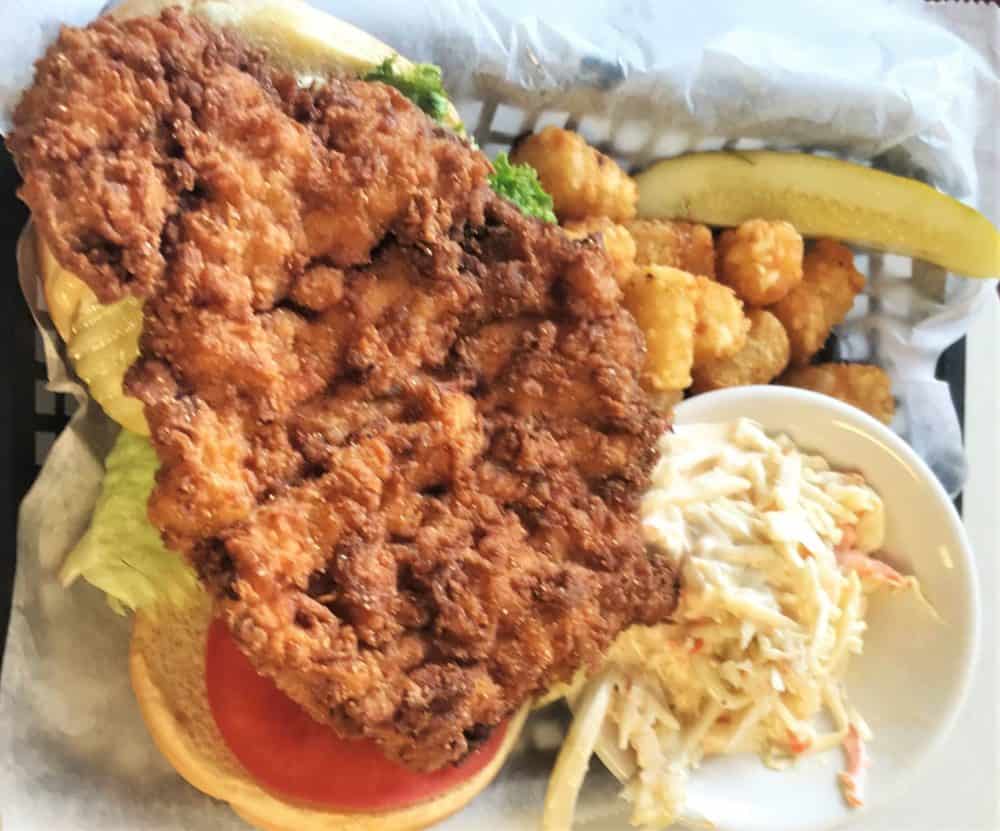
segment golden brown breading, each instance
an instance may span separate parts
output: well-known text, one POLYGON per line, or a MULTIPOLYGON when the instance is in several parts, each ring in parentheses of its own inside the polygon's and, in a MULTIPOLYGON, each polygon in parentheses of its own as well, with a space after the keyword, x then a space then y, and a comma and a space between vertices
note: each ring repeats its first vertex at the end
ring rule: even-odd
POLYGON ((824 239, 816 241, 807 253, 803 262, 804 277, 799 286, 770 309, 780 319, 787 332, 791 347, 791 365, 805 366, 823 346, 833 327, 843 321, 853 304, 855 297, 864 288, 865 279, 854 266, 853 255, 848 247, 836 241, 824 239))
POLYGON ((65 59, 40 61, 36 81, 17 108, 11 148, 22 167, 31 171, 21 193, 58 260, 75 273, 96 273, 93 289, 104 302, 128 292, 146 296, 158 291, 174 241, 181 238, 198 247, 201 267, 198 302, 215 301, 222 293, 238 306, 251 291, 254 308, 267 307, 287 290, 287 275, 322 255, 338 266, 358 265, 389 228, 406 239, 433 238, 480 197, 476 186, 488 168, 483 158, 452 158, 453 139, 414 112, 396 112, 402 95, 385 85, 365 86, 375 118, 357 119, 358 86, 334 82, 317 95, 297 88, 294 77, 276 76, 274 89, 262 82, 267 69, 258 58, 240 67, 240 49, 222 37, 209 37, 192 25, 178 38, 166 21, 136 24, 124 40, 114 24, 100 22, 84 30, 64 29, 58 50, 65 59), (171 79, 174 68, 165 61, 165 49, 178 67, 201 65, 200 77, 187 86, 171 79), (412 194, 424 186, 441 198, 417 206, 412 194), (237 285, 212 279, 212 271, 243 273, 237 285), (52 90, 59 89, 61 108, 51 101, 52 90), (393 152, 400 144, 413 149, 408 154, 393 152), (366 156, 383 164, 357 164, 366 156), (116 60, 106 58, 110 49, 119 50, 116 60), (313 119, 312 130, 300 122, 313 119))
POLYGON ((717 272, 719 280, 732 287, 747 304, 753 306, 766 306, 779 301, 801 282, 803 273, 803 240, 793 226, 787 222, 754 219, 743 223, 738 228, 725 231, 719 236, 717 254, 717 272))
POLYGON ((617 224, 605 217, 593 217, 583 220, 571 220, 564 225, 566 232, 571 238, 580 239, 591 237, 599 241, 606 251, 611 261, 615 276, 620 286, 624 285, 631 277, 636 261, 636 245, 630 233, 623 225, 617 224))
POLYGON ((781 301, 769 309, 782 323, 790 342, 792 366, 806 366, 812 358, 823 346, 831 331, 822 297, 812 286, 803 283, 781 301))
POLYGON ((594 217, 608 217, 617 222, 635 217, 638 194, 636 183, 613 160, 592 147, 577 133, 549 125, 538 133, 526 136, 517 143, 510 155, 512 163, 529 163, 538 173, 540 182, 553 199, 555 212, 561 221, 594 217))
POLYGON ((874 365, 843 363, 825 363, 791 370, 781 377, 780 383, 821 393, 838 399, 863 410, 884 423, 890 423, 895 413, 895 402, 892 394, 890 378, 884 370, 874 365))
POLYGON ((140 359, 127 376, 127 389, 142 400, 161 467, 148 511, 170 546, 190 556, 242 650, 306 710, 344 735, 372 737, 390 757, 416 768, 433 769, 461 758, 525 700, 597 660, 622 627, 665 620, 677 599, 674 569, 643 546, 636 512, 662 425, 637 383, 645 353, 641 333, 624 308, 605 253, 521 213, 488 190, 486 158, 431 121, 389 86, 343 80, 304 90, 232 39, 174 11, 156 20, 100 21, 83 30, 66 29, 38 66, 38 80, 16 113, 12 145, 25 178, 24 195, 56 256, 108 300, 130 292, 146 297, 140 359))
POLYGON ((753 309, 747 312, 750 327, 745 344, 738 352, 730 357, 695 365, 693 372, 693 391, 700 392, 736 386, 767 384, 783 372, 788 365, 790 350, 788 337, 780 321, 767 310, 753 309))
POLYGON ((695 303, 695 279, 691 274, 665 266, 638 267, 624 290, 625 305, 633 315, 646 336, 647 354, 642 376, 643 385, 655 393, 682 390, 690 385, 695 346, 695 330, 697 319, 695 303))
POLYGON ((635 220, 625 223, 636 244, 636 262, 643 265, 661 265, 673 267, 695 274, 714 277, 716 272, 715 261, 716 257, 712 233, 706 225, 669 220, 635 220))
POLYGON ((702 275, 696 275, 692 289, 696 315, 696 325, 694 337, 694 366, 731 356, 739 351, 745 344, 751 323, 743 313, 743 303, 730 288, 702 275))

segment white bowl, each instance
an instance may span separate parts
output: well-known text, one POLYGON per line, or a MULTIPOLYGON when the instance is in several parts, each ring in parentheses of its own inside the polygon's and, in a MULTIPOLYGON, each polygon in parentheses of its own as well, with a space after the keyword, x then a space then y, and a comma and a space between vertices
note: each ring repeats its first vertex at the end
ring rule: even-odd
MULTIPOLYGON (((786 432, 802 447, 825 456, 835 467, 860 471, 883 498, 887 510, 886 549, 895 564, 918 577, 926 596, 942 618, 937 622, 907 592, 871 599, 864 654, 853 658, 847 680, 849 697, 872 727, 875 740, 868 746, 874 763, 868 772, 866 808, 895 798, 951 728, 966 695, 978 645, 979 603, 970 547, 959 517, 934 475, 909 446, 887 428, 859 410, 822 395, 786 387, 759 386, 728 389, 691 398, 676 408, 676 425, 730 421, 742 416, 758 421, 768 433, 786 432)), ((835 778, 844 763, 840 749, 804 759, 787 771, 773 772, 755 757, 741 756, 707 760, 690 778, 688 806, 723 831, 814 831, 839 826, 858 816, 842 800, 835 778)))

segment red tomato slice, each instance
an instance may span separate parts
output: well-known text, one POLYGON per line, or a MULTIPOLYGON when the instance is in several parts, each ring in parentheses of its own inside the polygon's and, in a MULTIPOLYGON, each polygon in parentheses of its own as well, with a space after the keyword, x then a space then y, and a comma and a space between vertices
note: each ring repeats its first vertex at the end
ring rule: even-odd
POLYGON ((406 807, 433 798, 461 783, 485 767, 499 750, 507 725, 500 725, 483 745, 457 765, 429 773, 415 772, 385 758, 372 741, 342 739, 330 728, 315 721, 281 691, 272 680, 259 675, 239 649, 222 621, 214 620, 209 629, 206 647, 206 680, 209 705, 215 721, 229 749, 262 787, 288 799, 332 810, 362 812, 384 811, 406 807))

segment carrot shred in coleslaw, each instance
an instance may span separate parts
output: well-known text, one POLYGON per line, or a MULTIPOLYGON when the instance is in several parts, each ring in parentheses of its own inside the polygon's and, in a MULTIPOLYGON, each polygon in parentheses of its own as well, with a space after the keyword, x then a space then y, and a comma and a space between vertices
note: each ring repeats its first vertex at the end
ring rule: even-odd
POLYGON ((905 585, 908 578, 903 575, 887 563, 859 551, 848 550, 850 551, 838 552, 837 559, 842 569, 855 571, 861 577, 871 579, 889 586, 900 587, 905 585))
POLYGON ((845 770, 838 775, 838 779, 845 801, 854 809, 863 805, 865 771, 871 765, 871 761, 867 753, 864 741, 856 727, 852 724, 848 730, 848 734, 844 741, 843 747, 847 762, 845 770))

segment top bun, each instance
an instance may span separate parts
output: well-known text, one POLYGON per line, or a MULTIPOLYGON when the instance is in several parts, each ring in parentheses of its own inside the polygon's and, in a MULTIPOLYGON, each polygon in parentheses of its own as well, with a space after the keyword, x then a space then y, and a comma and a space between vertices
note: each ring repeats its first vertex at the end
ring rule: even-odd
POLYGON ((363 73, 382 61, 397 54, 391 47, 359 29, 317 9, 300 0, 125 0, 109 12, 109 16, 119 19, 158 15, 167 8, 178 8, 212 26, 236 30, 250 45, 267 50, 270 63, 297 74, 303 81, 337 75, 363 73))

